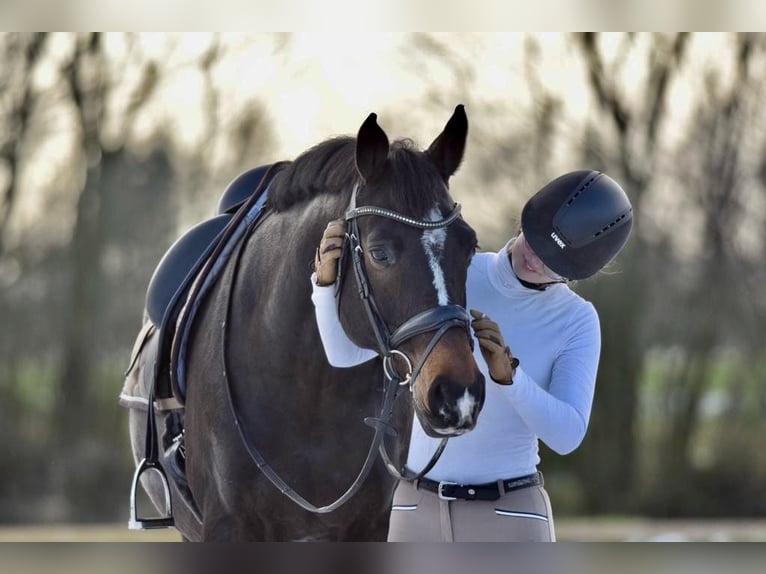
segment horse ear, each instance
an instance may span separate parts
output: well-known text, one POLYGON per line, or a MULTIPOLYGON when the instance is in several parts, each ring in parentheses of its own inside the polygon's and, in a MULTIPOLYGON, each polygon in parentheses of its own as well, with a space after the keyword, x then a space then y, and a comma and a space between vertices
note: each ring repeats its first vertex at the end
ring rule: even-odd
POLYGON ((468 123, 463 104, 457 106, 442 132, 433 142, 426 152, 446 182, 455 172, 461 163, 464 153, 468 128, 468 123))
POLYGON ((355 152, 356 168, 365 181, 370 181, 382 174, 388 156, 389 146, 389 141, 385 133, 377 124, 377 117, 376 113, 371 113, 364 122, 360 128, 357 136, 355 152))

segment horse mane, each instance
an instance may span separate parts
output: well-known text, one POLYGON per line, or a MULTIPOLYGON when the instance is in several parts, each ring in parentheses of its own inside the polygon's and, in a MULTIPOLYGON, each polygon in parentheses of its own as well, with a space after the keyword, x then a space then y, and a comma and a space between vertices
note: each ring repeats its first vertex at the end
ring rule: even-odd
MULTIPOLYGON (((353 188, 360 178, 355 166, 355 139, 346 135, 326 140, 307 150, 285 166, 275 179, 269 191, 269 199, 275 211, 280 212, 308 201, 320 194, 341 194, 349 200, 353 188)), ((422 217, 438 202, 444 199, 446 187, 436 168, 410 139, 399 139, 391 144, 388 157, 391 199, 400 210, 416 217, 422 217)), ((359 203, 365 204, 362 187, 359 203)))

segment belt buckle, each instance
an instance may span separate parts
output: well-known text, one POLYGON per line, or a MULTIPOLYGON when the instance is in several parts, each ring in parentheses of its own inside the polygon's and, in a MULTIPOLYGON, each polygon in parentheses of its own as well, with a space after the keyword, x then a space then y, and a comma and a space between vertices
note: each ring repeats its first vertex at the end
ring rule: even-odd
POLYGON ((447 481, 440 481, 438 484, 437 493, 439 500, 450 501, 457 500, 457 497, 453 497, 447 496, 443 494, 443 488, 446 486, 454 486, 459 483, 447 481))

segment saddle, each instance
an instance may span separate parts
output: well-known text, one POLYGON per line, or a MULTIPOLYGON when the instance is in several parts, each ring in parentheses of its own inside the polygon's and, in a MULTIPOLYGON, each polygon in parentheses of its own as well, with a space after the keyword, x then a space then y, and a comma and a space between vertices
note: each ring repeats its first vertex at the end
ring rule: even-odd
POLYGON ((171 351, 181 310, 186 303, 192 284, 197 281, 203 268, 211 269, 205 263, 210 259, 228 227, 243 204, 264 201, 267 185, 260 185, 272 165, 264 165, 246 171, 234 179, 227 187, 219 200, 215 216, 194 226, 174 242, 161 259, 151 277, 145 299, 146 322, 135 343, 128 368, 125 373, 126 378, 140 358, 144 367, 138 377, 131 381, 126 380, 126 384, 132 384, 133 388, 124 387, 119 401, 123 406, 145 408, 149 390, 154 389, 155 406, 162 411, 178 409, 183 407, 185 396, 184 389, 179 388, 171 371, 171 351))
POLYGON ((165 313, 183 292, 193 279, 209 250, 238 209, 258 190, 261 195, 266 187, 259 189, 260 184, 271 165, 264 165, 246 171, 238 176, 227 186, 218 203, 215 216, 195 226, 179 238, 168 250, 159 263, 152 276, 147 290, 145 307, 151 321, 157 326, 161 326, 165 313))
POLYGON ((147 413, 145 456, 135 471, 130 495, 131 513, 129 529, 163 528, 174 525, 168 474, 174 482, 188 509, 201 522, 199 510, 188 487, 185 474, 184 425, 183 421, 185 389, 178 385, 178 375, 183 369, 183 355, 186 337, 197 307, 219 275, 231 248, 248 228, 263 218, 269 183, 284 163, 248 170, 233 180, 227 187, 218 203, 218 215, 197 225, 187 232, 170 247, 154 271, 146 294, 145 321, 134 345, 119 401, 124 407, 144 409, 147 413), (165 493, 165 516, 157 518, 139 518, 136 505, 137 491, 141 476, 150 471, 157 472, 165 493), (158 435, 155 410, 165 412, 161 446, 158 435), (129 376, 135 368, 134 377, 129 376))

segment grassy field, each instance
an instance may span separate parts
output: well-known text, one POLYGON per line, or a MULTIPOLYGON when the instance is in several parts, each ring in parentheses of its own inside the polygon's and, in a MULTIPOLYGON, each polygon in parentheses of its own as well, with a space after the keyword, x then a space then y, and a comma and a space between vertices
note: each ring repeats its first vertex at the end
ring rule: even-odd
MULTIPOLYGON (((614 517, 593 519, 559 519, 556 523, 558 541, 606 542, 625 541, 644 542, 648 541, 679 542, 766 542, 766 519, 756 520, 713 520, 709 521, 665 520, 614 517)), ((0 528, 0 542, 172 542, 181 541, 178 533, 172 529, 148 531, 131 531, 123 524, 98 525, 17 526, 0 528)))

